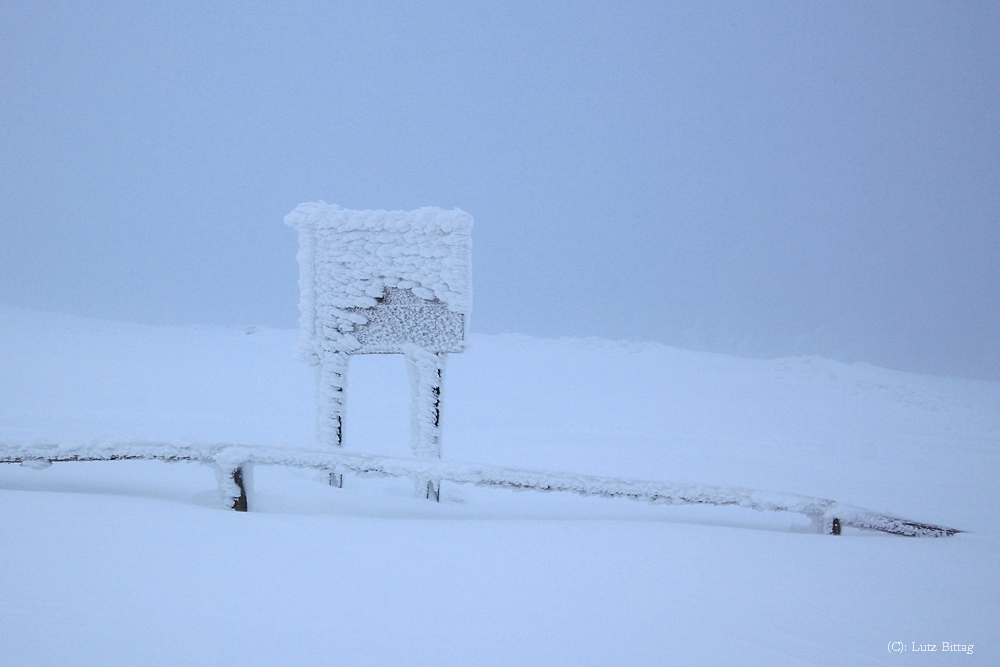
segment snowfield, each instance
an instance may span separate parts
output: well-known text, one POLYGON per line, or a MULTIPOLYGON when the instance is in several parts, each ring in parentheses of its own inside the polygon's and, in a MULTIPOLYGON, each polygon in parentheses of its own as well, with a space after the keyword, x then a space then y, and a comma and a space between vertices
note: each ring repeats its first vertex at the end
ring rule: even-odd
MULTIPOLYGON (((449 356, 443 397, 443 459, 501 467, 754 489, 818 497, 968 531, 950 538, 912 539, 846 528, 840 537, 816 534, 806 517, 734 507, 679 506, 443 484, 440 504, 414 498, 410 480, 344 475, 344 489, 331 488, 321 471, 257 466, 250 514, 224 510, 212 468, 194 463, 131 461, 57 463, 45 469, 0 464, 0 665, 763 665, 1000 664, 1000 382, 921 376, 812 357, 752 360, 646 344, 472 334, 466 354, 449 356), (944 653, 944 642, 974 648, 944 653), (913 649, 935 644, 935 655, 913 649)), ((224 443, 317 449, 313 370, 292 355, 300 332, 252 327, 153 327, 0 307, 0 442, 81 444, 97 440, 224 443)), ((346 451, 409 458, 409 384, 401 355, 355 357, 351 362, 345 428, 346 451)))

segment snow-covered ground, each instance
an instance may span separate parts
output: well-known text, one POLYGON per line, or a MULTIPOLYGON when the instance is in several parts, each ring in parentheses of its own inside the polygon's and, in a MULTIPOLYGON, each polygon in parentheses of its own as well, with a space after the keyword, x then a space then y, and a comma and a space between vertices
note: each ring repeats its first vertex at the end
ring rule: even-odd
MULTIPOLYGON (((441 504, 415 499, 408 480, 346 477, 343 489, 329 488, 320 472, 257 467, 254 513, 223 510, 212 469, 197 464, 145 462, 61 463, 44 470, 0 465, 0 665, 731 665, 1000 664, 1000 383, 914 375, 811 357, 755 361, 642 343, 472 335, 467 353, 449 357, 444 394, 444 458, 522 468, 752 488, 816 496, 969 531, 951 538, 912 539, 848 530, 840 537, 815 534, 803 517, 731 508, 651 505, 619 500, 443 485, 441 504), (972 653, 943 652, 943 643, 973 645, 972 653), (912 649, 935 644, 935 655, 912 649)), ((96 438, 212 442, 316 448, 313 370, 292 356, 298 332, 250 327, 149 327, 0 307, 0 441, 78 442, 96 438)), ((352 358, 344 444, 351 450, 409 457, 409 385, 401 356, 352 358)))

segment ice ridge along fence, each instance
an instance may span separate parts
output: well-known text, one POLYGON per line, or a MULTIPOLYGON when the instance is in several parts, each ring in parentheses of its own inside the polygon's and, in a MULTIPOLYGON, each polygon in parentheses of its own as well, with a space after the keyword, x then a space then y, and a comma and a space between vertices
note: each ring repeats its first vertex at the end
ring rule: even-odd
POLYGON ((228 506, 241 512, 252 508, 253 466, 273 465, 315 469, 338 475, 348 472, 361 476, 403 477, 444 480, 458 484, 552 492, 568 492, 586 496, 624 498, 661 504, 690 504, 743 507, 759 511, 793 512, 809 517, 819 533, 838 534, 843 526, 915 537, 940 537, 953 535, 963 531, 910 520, 825 499, 756 490, 663 482, 630 480, 566 473, 521 470, 477 464, 427 459, 388 457, 333 450, 326 451, 227 444, 204 444, 116 441, 69 445, 32 443, 0 443, 0 462, 43 468, 55 462, 133 460, 196 461, 213 466, 221 494, 228 506))

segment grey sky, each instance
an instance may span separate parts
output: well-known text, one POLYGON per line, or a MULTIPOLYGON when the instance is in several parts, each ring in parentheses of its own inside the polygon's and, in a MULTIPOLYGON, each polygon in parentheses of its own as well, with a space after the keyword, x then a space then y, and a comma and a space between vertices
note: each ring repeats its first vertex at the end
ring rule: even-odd
POLYGON ((1000 378, 1000 11, 992 3, 421 3, 3 3, 0 10, 0 303, 149 323, 255 323, 293 328, 297 317, 296 236, 281 219, 300 202, 321 199, 350 208, 460 207, 474 216, 474 331, 623 338, 753 355, 813 353, 922 372, 1000 378))

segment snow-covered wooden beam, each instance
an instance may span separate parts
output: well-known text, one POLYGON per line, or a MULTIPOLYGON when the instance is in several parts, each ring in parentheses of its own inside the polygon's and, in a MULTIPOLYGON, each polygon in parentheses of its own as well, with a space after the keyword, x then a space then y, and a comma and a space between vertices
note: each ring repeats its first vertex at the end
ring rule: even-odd
POLYGON ((403 458, 353 453, 337 450, 314 450, 228 444, 206 444, 121 441, 103 441, 77 444, 0 443, 0 463, 15 463, 42 469, 56 462, 132 460, 196 461, 215 466, 221 492, 229 507, 246 511, 246 489, 252 485, 252 469, 256 464, 318 469, 339 477, 346 472, 361 476, 380 476, 409 478, 417 480, 446 480, 454 483, 522 490, 568 492, 586 496, 617 497, 663 504, 696 504, 745 507, 759 511, 793 512, 809 517, 820 532, 835 534, 835 525, 915 537, 935 537, 950 536, 964 531, 910 520, 825 499, 758 490, 652 481, 629 480, 556 472, 529 471, 486 465, 429 459, 403 458))

